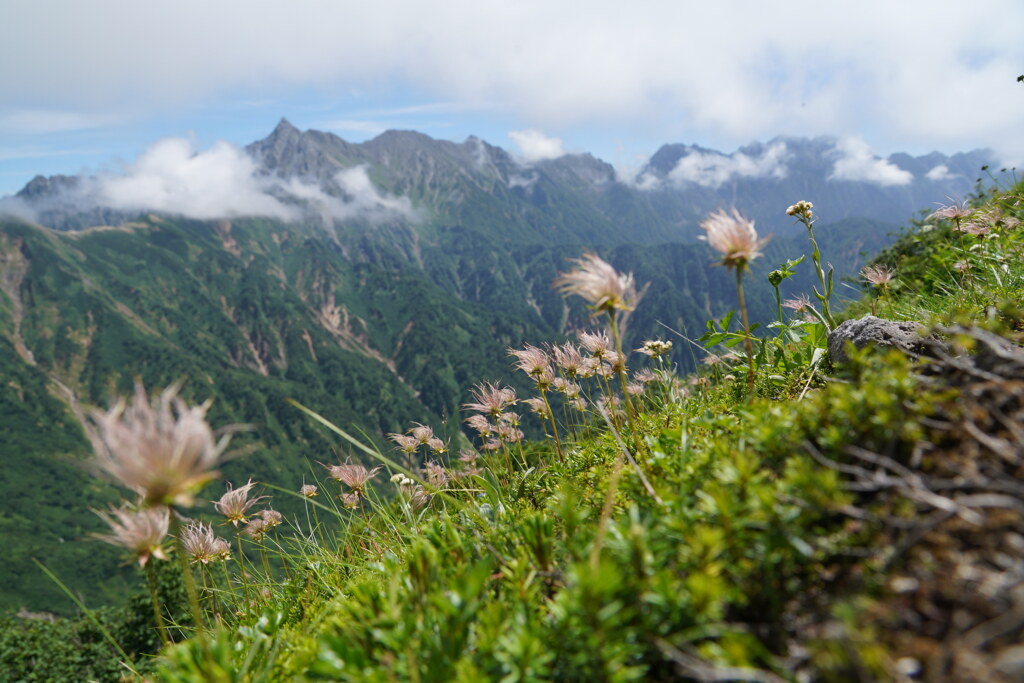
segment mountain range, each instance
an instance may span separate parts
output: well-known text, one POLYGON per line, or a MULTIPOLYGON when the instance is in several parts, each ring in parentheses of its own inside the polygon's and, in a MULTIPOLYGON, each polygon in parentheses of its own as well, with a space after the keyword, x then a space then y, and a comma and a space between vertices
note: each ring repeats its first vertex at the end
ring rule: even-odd
MULTIPOLYGON (((748 298, 757 320, 770 320, 776 305, 763 274, 776 264, 808 252, 805 235, 784 212, 788 203, 810 199, 822 217, 817 229, 824 256, 848 277, 917 211, 971 191, 990 153, 874 158, 856 143, 825 139, 780 138, 725 154, 688 145, 665 145, 629 178, 590 154, 574 154, 528 163, 476 137, 457 144, 406 131, 391 131, 357 145, 325 132, 299 131, 283 119, 270 135, 242 150, 225 147, 190 155, 170 141, 116 176, 38 177, 1 205, 0 222, 0 446, 0 525, 11 549, 0 591, 0 609, 71 609, 59 590, 40 575, 31 558, 45 559, 75 589, 94 602, 120 595, 131 576, 102 545, 81 540, 100 524, 88 511, 115 499, 112 487, 82 474, 89 448, 79 424, 91 406, 104 406, 139 378, 154 389, 184 378, 183 393, 191 400, 215 399, 210 415, 215 426, 244 422, 253 428, 235 440, 241 456, 224 467, 224 478, 239 484, 249 477, 288 488, 320 476, 322 463, 352 455, 285 401, 291 397, 384 447, 383 435, 422 421, 458 445, 461 407, 472 385, 485 379, 518 384, 507 362, 506 348, 558 340, 593 323, 580 301, 563 300, 549 286, 567 260, 590 248, 651 287, 629 324, 628 343, 665 335, 679 341, 675 363, 692 368, 702 355, 666 328, 696 337, 707 319, 734 307, 735 284, 697 237, 702 216, 721 206, 737 206, 775 236, 753 274, 748 298)), ((786 293, 807 292, 814 278, 805 265, 786 285, 786 293)))

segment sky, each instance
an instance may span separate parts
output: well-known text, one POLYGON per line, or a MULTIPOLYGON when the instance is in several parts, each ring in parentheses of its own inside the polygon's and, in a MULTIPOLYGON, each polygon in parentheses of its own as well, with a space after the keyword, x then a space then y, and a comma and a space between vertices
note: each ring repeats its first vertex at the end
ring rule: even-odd
POLYGON ((1024 71, 1024 3, 1020 0, 823 2, 740 0, 537 1, 533 0, 338 0, 242 1, 6 0, 0 4, 0 196, 15 192, 36 174, 119 174, 142 163, 155 148, 186 154, 224 153, 266 136, 283 116, 300 129, 326 130, 357 143, 390 128, 417 130, 436 138, 461 141, 473 134, 531 161, 570 152, 590 152, 627 172, 638 167, 664 143, 682 142, 730 152, 747 143, 783 135, 836 137, 859 154, 954 152, 990 147, 1009 165, 1024 163, 1024 71))

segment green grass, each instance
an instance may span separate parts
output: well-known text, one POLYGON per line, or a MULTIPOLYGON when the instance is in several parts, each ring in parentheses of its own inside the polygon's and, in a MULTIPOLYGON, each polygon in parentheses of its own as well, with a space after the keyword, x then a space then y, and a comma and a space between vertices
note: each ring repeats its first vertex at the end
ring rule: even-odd
MULTIPOLYGON (((593 406, 617 387, 596 377, 579 382, 589 408, 580 410, 552 391, 564 458, 549 438, 500 443, 472 464, 457 459, 461 451, 479 451, 484 442, 465 432, 451 438, 447 455, 418 454, 412 470, 398 451, 384 452, 339 421, 338 448, 359 440, 363 454, 386 465, 351 510, 338 497, 350 491, 314 465, 305 481, 319 485, 318 498, 292 497, 300 511, 260 541, 241 536, 229 563, 195 569, 210 630, 194 634, 143 663, 157 680, 550 681, 707 680, 896 680, 911 659, 938 680, 944 675, 922 643, 933 636, 898 621, 903 599, 893 582, 913 570, 918 578, 940 580, 941 556, 927 569, 935 533, 960 533, 941 519, 917 536, 944 496, 891 483, 896 473, 927 478, 949 469, 967 446, 939 426, 957 420, 957 387, 929 372, 931 361, 873 349, 853 353, 849 365, 832 369, 822 354, 827 330, 821 322, 787 318, 755 339, 756 396, 746 394, 746 360, 727 358, 744 338, 726 318, 710 323, 702 343, 724 360, 689 376, 677 377, 672 366, 630 355, 630 372, 647 367, 656 375, 636 401, 639 414, 602 417, 593 406), (435 457, 448 473, 443 482, 417 466, 435 457), (415 480, 403 487, 390 478, 402 472, 415 480), (416 485, 429 497, 425 505, 411 495, 416 485)), ((886 318, 920 321, 938 332, 954 324, 978 326, 1015 340, 1024 319, 1016 303, 1024 293, 1024 232, 1012 222, 1024 219, 1023 187, 977 200, 978 208, 1003 212, 986 237, 960 241, 947 222, 916 226, 876 259, 897 272, 883 299, 870 292, 840 313, 845 319, 873 311, 886 318), (969 262, 968 278, 952 267, 959 259, 969 262)), ((531 429, 542 434, 551 423, 536 421, 531 429)), ((690 342, 675 337, 677 356, 690 342)))

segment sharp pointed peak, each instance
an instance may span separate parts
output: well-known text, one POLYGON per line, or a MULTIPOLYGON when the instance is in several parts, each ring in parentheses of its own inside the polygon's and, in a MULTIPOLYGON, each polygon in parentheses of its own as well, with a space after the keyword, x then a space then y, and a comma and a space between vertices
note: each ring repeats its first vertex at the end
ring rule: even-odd
POLYGON ((274 129, 271 135, 279 135, 297 133, 301 133, 286 117, 282 117, 274 129))

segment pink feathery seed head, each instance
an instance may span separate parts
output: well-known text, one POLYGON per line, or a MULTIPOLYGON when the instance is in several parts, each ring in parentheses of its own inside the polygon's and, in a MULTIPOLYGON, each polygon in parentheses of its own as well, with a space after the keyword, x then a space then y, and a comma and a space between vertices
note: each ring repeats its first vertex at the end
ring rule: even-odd
POLYGON ((523 432, 511 424, 507 423, 500 423, 497 428, 497 434, 499 439, 506 443, 519 443, 525 436, 523 432))
POLYGON ((269 528, 273 528, 279 525, 283 522, 283 518, 280 512, 272 509, 265 509, 260 511, 260 516, 267 524, 269 528))
POLYGON ((450 479, 449 475, 443 466, 435 462, 431 461, 426 463, 425 468, 425 478, 428 483, 437 488, 444 488, 450 479))
POLYGON ((594 357, 600 359, 612 348, 611 339, 603 332, 596 333, 580 332, 577 337, 581 345, 585 349, 594 357))
POLYGON ((625 371, 627 363, 625 354, 621 354, 612 350, 606 355, 604 360, 612 370, 614 373, 625 371))
POLYGON ((164 561, 168 559, 161 544, 168 534, 170 509, 166 507, 153 507, 136 509, 126 505, 119 508, 111 508, 107 513, 94 511, 110 528, 111 534, 94 534, 94 537, 116 546, 129 550, 141 566, 145 566, 152 556, 164 561))
POLYGON ((958 230, 976 237, 983 237, 992 230, 992 225, 973 219, 959 225, 958 230))
POLYGON ((579 396, 580 392, 580 385, 571 381, 564 381, 558 389, 562 393, 569 399, 579 396))
POLYGON ((214 538, 213 559, 220 561, 227 561, 231 555, 231 545, 226 539, 219 537, 214 538))
POLYGON ((299 492, 302 496, 309 498, 315 497, 318 493, 318 489, 316 485, 308 484, 302 486, 299 492))
POLYGON ((241 522, 246 522, 246 514, 250 508, 268 497, 264 496, 248 499, 249 493, 256 484, 250 479, 247 484, 238 488, 233 488, 231 483, 227 483, 227 490, 214 505, 215 509, 236 527, 241 522))
POLYGON ((516 412, 507 412, 501 414, 498 419, 499 424, 505 424, 513 426, 519 426, 521 423, 521 418, 516 412))
POLYGON ((801 313, 810 308, 811 302, 808 296, 803 294, 793 298, 784 300, 781 305, 785 308, 792 310, 797 313, 801 313))
POLYGON ((634 373, 633 377, 634 381, 643 384, 658 380, 658 376, 651 370, 647 368, 646 368, 634 373))
POLYGON ((347 463, 336 465, 327 465, 320 463, 323 466, 328 469, 330 477, 346 485, 351 489, 353 493, 360 494, 368 482, 373 479, 383 467, 378 465, 371 470, 366 468, 364 465, 347 463))
POLYGON ((415 437, 404 434, 392 433, 387 435, 387 438, 395 443, 400 450, 405 453, 412 453, 418 448, 419 442, 415 437))
POLYGON ((418 423, 414 423, 416 426, 410 429, 409 432, 410 436, 416 440, 418 445, 427 445, 434 435, 431 427, 418 423))
POLYGON ((435 454, 440 454, 446 452, 448 449, 447 444, 439 438, 433 436, 427 443, 428 448, 435 454))
POLYGON ((546 404, 542 398, 531 398, 524 401, 529 407, 531 411, 542 419, 550 419, 550 414, 546 404))
POLYGON ((594 376, 599 372, 602 361, 599 359, 592 357, 584 357, 580 367, 577 371, 577 378, 586 379, 594 376))
POLYGON ((641 395, 644 391, 644 385, 640 383, 634 382, 629 382, 626 387, 626 391, 632 396, 637 396, 641 395))
POLYGON ((478 415, 472 415, 464 419, 468 426, 478 432, 481 437, 486 438, 492 434, 495 428, 487 419, 484 415, 476 414, 478 415))
POLYGON ((887 285, 892 279, 895 273, 893 270, 881 265, 865 266, 860 272, 861 276, 868 282, 874 286, 879 287, 887 285))
POLYGON ((500 388, 496 385, 488 382, 484 382, 469 390, 476 402, 464 404, 464 408, 489 415, 495 419, 505 408, 515 404, 517 399, 515 391, 508 387, 500 388))
POLYGON ((746 267, 749 262, 761 256, 761 249, 767 242, 769 238, 759 239, 753 221, 746 219, 734 208, 731 215, 722 210, 712 213, 700 224, 707 234, 702 236, 714 250, 722 254, 722 265, 741 269, 746 267))
POLYGON ((958 222, 964 218, 969 217, 974 211, 968 207, 968 202, 966 201, 959 203, 948 197, 946 198, 951 200, 951 204, 941 207, 929 216, 929 220, 937 218, 942 219, 949 219, 958 222))
POLYGON ((261 541, 269 531, 271 527, 267 521, 260 517, 256 517, 249 520, 243 529, 243 533, 257 541, 261 541))
POLYGON ((190 406, 177 396, 179 385, 172 385, 150 401, 142 384, 137 382, 133 399, 130 403, 123 399, 106 412, 92 411, 90 424, 85 425, 96 454, 94 461, 95 466, 119 484, 139 494, 145 505, 193 505, 195 492, 218 474, 216 469, 230 436, 224 436, 218 440, 205 418, 210 402, 197 406, 190 406))
POLYGON ((585 369, 585 364, 579 348, 569 342, 561 346, 552 346, 552 352, 556 364, 565 374, 568 378, 574 378, 585 369))
POLYGON ((474 465, 479 458, 479 454, 475 451, 468 449, 461 449, 458 458, 459 461, 468 465, 474 465))
POLYGON ((358 507, 361 499, 360 495, 356 491, 351 493, 345 493, 341 494, 341 498, 343 506, 348 509, 354 509, 358 507))
POLYGON ((542 392, 546 392, 552 385, 556 378, 551 369, 549 368, 534 378, 536 383, 537 389, 542 392))
POLYGON ((181 540, 186 552, 192 559, 193 563, 207 564, 212 561, 225 560, 230 554, 230 547, 225 540, 215 536, 212 526, 201 522, 192 522, 181 531, 181 540))
POLYGON ((532 377, 536 377, 542 374, 546 371, 550 371, 550 359, 545 351, 537 347, 527 344, 523 350, 511 349, 508 350, 509 355, 514 356, 517 360, 515 364, 517 368, 523 371, 532 377))
POLYGON ((414 511, 422 510, 430 501, 432 495, 422 486, 418 485, 412 489, 410 497, 410 505, 414 511))
POLYGON ((620 274, 609 264, 593 253, 585 253, 581 259, 568 259, 577 266, 571 271, 560 274, 552 285, 564 295, 578 295, 590 303, 595 315, 612 310, 633 311, 646 290, 638 291, 632 274, 620 274))

